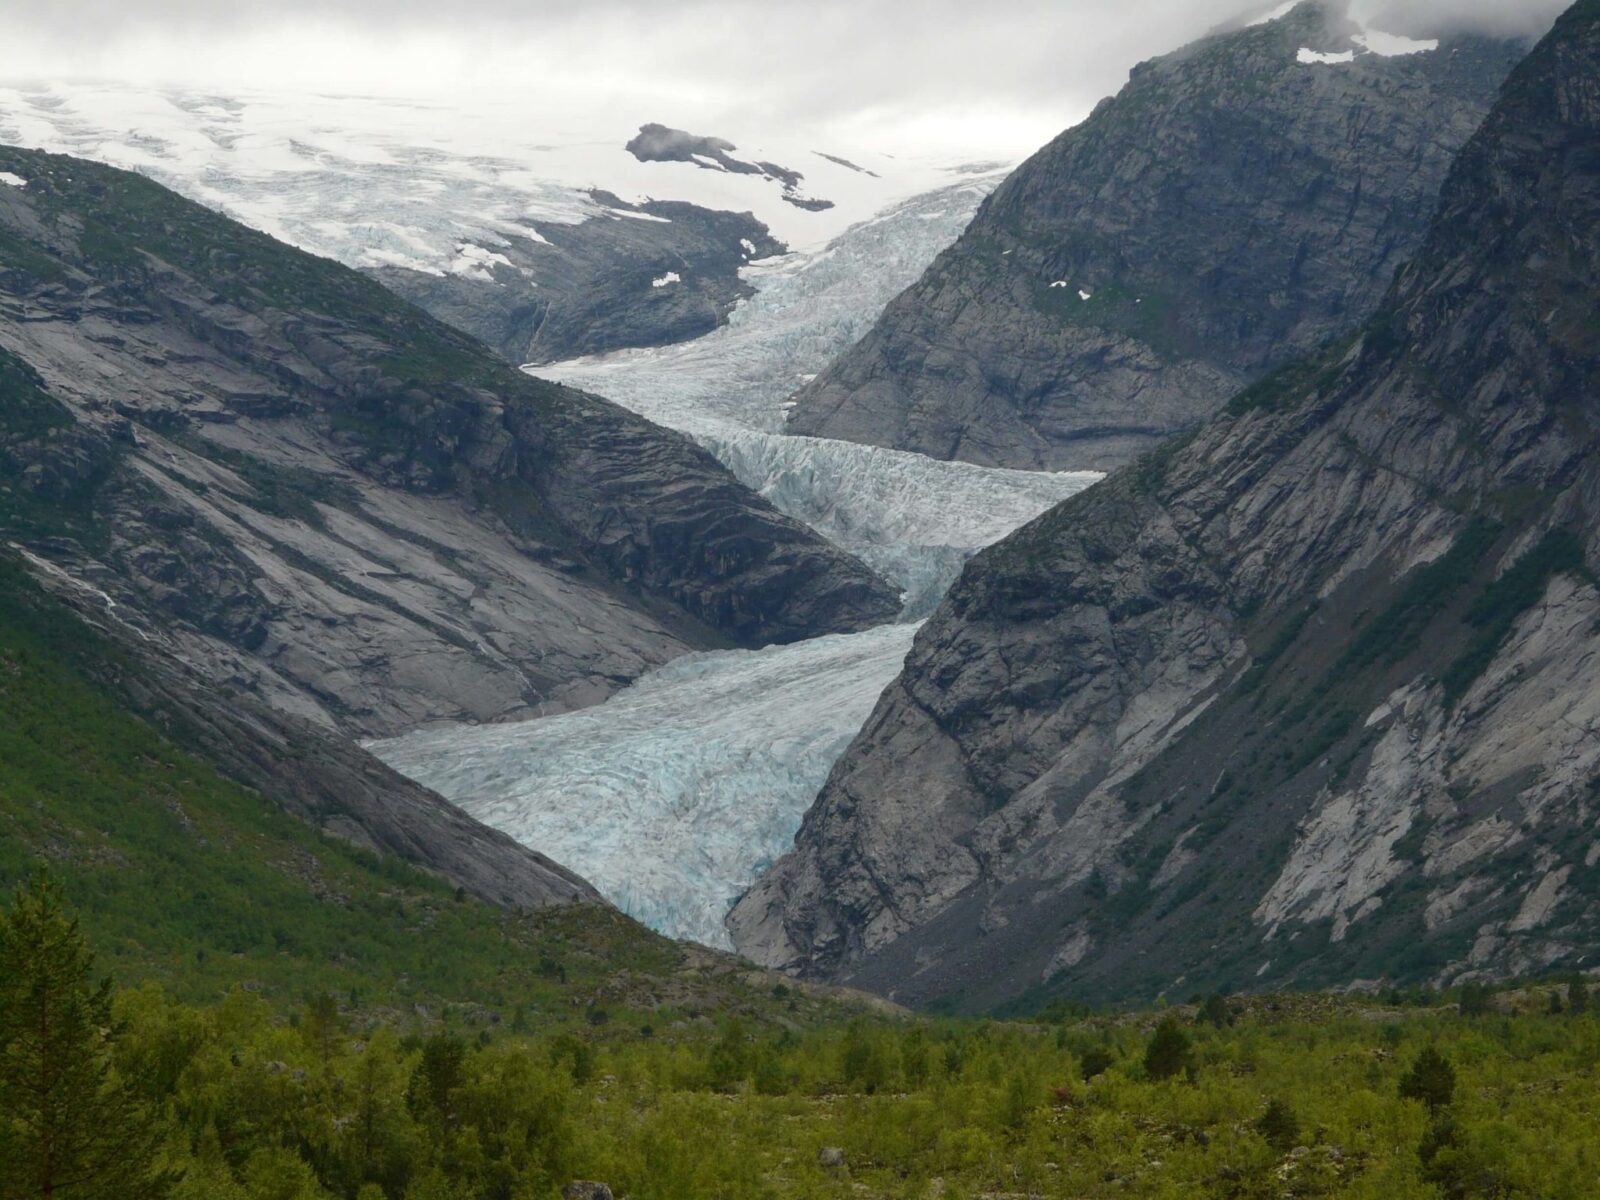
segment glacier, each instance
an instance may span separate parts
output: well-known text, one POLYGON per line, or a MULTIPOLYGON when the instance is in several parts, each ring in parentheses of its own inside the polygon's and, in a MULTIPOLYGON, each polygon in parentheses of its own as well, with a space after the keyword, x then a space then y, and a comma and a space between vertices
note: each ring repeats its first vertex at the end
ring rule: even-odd
POLYGON ((698 654, 675 660, 600 706, 518 724, 426 730, 368 747, 389 765, 439 792, 479 819, 579 871, 620 909, 662 933, 728 948, 723 916, 765 866, 788 849, 806 808, 905 660, 916 626, 890 625, 859 634, 830 636, 780 648, 698 654))
POLYGON ((794 254, 745 268, 756 293, 735 310, 728 325, 692 342, 525 368, 536 375, 591 390, 694 438, 779 508, 868 562, 905 591, 902 622, 869 631, 754 651, 701 654, 674 661, 594 708, 518 724, 427 730, 369 747, 385 762, 451 799, 475 816, 579 871, 623 911, 666 934, 727 948, 724 915, 769 863, 789 848, 807 808, 903 663, 920 619, 936 605, 969 556, 1099 478, 1095 473, 1030 473, 935 461, 913 453, 784 434, 785 402, 791 393, 867 330, 879 311, 957 236, 996 179, 973 179, 906 200, 851 229, 816 254, 794 254))
POLYGON ((784 435, 788 396, 867 332, 881 310, 960 234, 1002 173, 991 172, 902 201, 840 235, 818 254, 794 254, 750 265, 743 273, 757 291, 734 310, 727 325, 693 342, 658 348, 625 350, 526 369, 535 375, 596 393, 692 437, 774 505, 862 559, 903 590, 906 621, 928 615, 971 555, 1100 477, 1090 472, 1040 473, 985 468, 853 443, 784 435))
POLYGON ((464 105, 390 97, 184 90, 95 80, 0 85, 0 139, 130 167, 281 239, 356 267, 401 266, 428 273, 482 276, 498 261, 503 237, 581 221, 608 210, 604 190, 627 201, 674 200, 757 215, 793 252, 748 264, 740 272, 753 289, 720 328, 694 342, 546 365, 534 373, 598 393, 699 441, 746 484, 896 582, 905 595, 900 623, 856 635, 746 653, 701 654, 671 663, 595 708, 517 725, 431 729, 372 746, 382 759, 590 878, 620 908, 661 931, 725 947, 722 914, 790 840, 832 766, 898 672, 920 618, 932 610, 968 557, 1098 477, 994 470, 854 444, 786 435, 788 397, 870 329, 879 312, 955 239, 1004 174, 1004 166, 824 144, 818 131, 791 130, 777 146, 758 131, 717 128, 748 152, 805 169, 807 188, 837 203, 825 212, 795 208, 767 180, 673 163, 640 163, 623 150, 641 115, 604 104, 539 108, 482 97, 464 105), (838 150, 869 171, 851 170, 820 150, 838 150))
POLYGON ((0 142, 86 157, 136 171, 288 243, 359 268, 398 266, 434 274, 451 272, 461 244, 494 247, 505 234, 538 237, 538 225, 574 224, 609 210, 594 188, 629 201, 674 200, 723 211, 751 212, 793 250, 816 251, 845 230, 896 203, 982 169, 955 155, 885 154, 864 146, 833 146, 825 128, 793 128, 774 140, 764 129, 719 128, 750 154, 804 168, 806 188, 834 202, 826 211, 795 207, 768 179, 675 163, 642 163, 623 148, 642 120, 636 104, 603 89, 580 105, 562 94, 541 105, 530 95, 444 99, 243 89, 229 93, 110 80, 54 79, 0 84, 0 142), (819 150, 842 151, 871 172, 848 169, 819 150))
MULTIPOLYGON (((641 163, 624 150, 642 115, 611 102, 541 106, 484 96, 456 103, 398 97, 183 89, 90 79, 0 84, 0 141, 88 157, 138 171, 275 237, 358 268, 397 266, 432 274, 492 279, 506 236, 543 240, 539 231, 606 213, 666 221, 609 205, 658 199, 755 214, 792 252, 743 266, 751 291, 720 328, 695 341, 528 368, 541 376, 593 391, 697 440, 748 486, 897 583, 905 600, 898 624, 766 651, 697 654, 666 665, 594 708, 514 725, 428 729, 370 746, 384 760, 488 822, 578 870, 624 911, 665 933, 726 947, 722 916, 769 862, 788 848, 806 809, 900 667, 921 619, 931 612, 970 556, 1098 478, 1094 473, 1035 474, 936 461, 912 453, 785 434, 789 397, 868 331, 882 309, 954 241, 1006 172, 1006 165, 829 144, 824 129, 788 129, 777 144, 763 130, 716 128, 749 155, 805 169, 807 192, 835 202, 824 211, 795 207, 767 179, 676 163, 641 163)), ((683 281, 669 269, 649 280, 663 289, 683 281)))

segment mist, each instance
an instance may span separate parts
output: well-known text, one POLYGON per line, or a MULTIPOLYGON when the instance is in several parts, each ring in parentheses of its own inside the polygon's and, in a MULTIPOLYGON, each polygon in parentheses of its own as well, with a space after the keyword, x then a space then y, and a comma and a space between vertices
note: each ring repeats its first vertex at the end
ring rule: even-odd
MULTIPOLYGON (((212 0, 78 0, 70 5, 34 4, 8 15, 8 34, 0 50, 0 81, 91 77, 143 83, 235 89, 315 90, 470 100, 521 97, 544 111, 586 104, 683 127, 807 126, 829 130, 842 143, 911 148, 930 141, 1013 155, 1039 145, 1120 87, 1133 64, 1275 7, 1273 0, 1026 0, 983 6, 956 0, 823 0, 779 6, 764 0, 586 0, 473 0, 444 8, 431 0, 284 0, 268 5, 212 0)), ((1357 0, 1368 20, 1394 32, 1428 36, 1442 29, 1538 36, 1565 5, 1556 0, 1357 0)))

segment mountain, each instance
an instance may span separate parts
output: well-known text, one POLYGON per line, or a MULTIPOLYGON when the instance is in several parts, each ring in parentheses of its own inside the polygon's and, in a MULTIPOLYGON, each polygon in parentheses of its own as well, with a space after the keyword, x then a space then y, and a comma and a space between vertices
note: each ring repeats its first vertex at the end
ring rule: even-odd
POLYGON ((1600 923, 1600 845, 1593 832, 1600 765, 1600 591, 1591 565, 1600 560, 1600 0, 1581 0, 1510 77, 1492 113, 1453 166, 1425 243, 1363 330, 1241 392, 1215 420, 1062 505, 972 561, 807 816, 794 849, 747 894, 729 920, 735 944, 755 959, 809 975, 848 979, 908 1000, 987 1008, 1051 991, 1096 998, 1382 980, 1444 981, 1592 966, 1600 923))
POLYGON ((1457 35, 1423 43, 1365 30, 1315 0, 1274 19, 1220 34, 1135 68, 1126 87, 1020 167, 984 205, 966 233, 890 306, 866 338, 795 395, 791 432, 876 444, 988 465, 1057 469, 1120 466, 1170 433, 1192 428, 1264 372, 1353 329, 1378 306, 1396 271, 1419 247, 1450 160, 1481 122, 1502 79, 1526 47, 1457 35))
POLYGON ((509 96, 482 96, 465 105, 391 97, 202 89, 60 79, 0 85, 0 141, 130 168, 278 239, 357 268, 516 363, 682 342, 723 325, 752 289, 742 275, 749 263, 791 251, 817 250, 848 227, 902 200, 958 181, 970 170, 959 158, 924 159, 835 146, 817 130, 716 130, 735 139, 637 125, 632 99, 611 91, 575 102, 569 81, 542 95, 538 79, 509 96), (693 149, 738 144, 726 161, 671 150, 650 132, 677 134, 693 149))
POLYGON ((782 254, 786 250, 752 214, 718 211, 683 202, 649 200, 633 205, 609 193, 595 190, 589 197, 600 209, 577 223, 503 229, 485 245, 462 240, 445 270, 429 270, 403 265, 379 265, 370 272, 383 284, 449 324, 477 338, 511 363, 546 362, 629 347, 668 345, 700 338, 726 323, 735 306, 752 293, 740 273, 750 262, 782 254))
MULTIPOLYGON (((9 819, 27 829, 42 819, 60 843, 95 839, 88 833, 64 833, 110 795, 121 793, 131 828, 156 795, 190 787, 197 802, 254 814, 263 799, 346 843, 417 866, 484 901, 508 909, 533 909, 576 902, 600 904, 600 896, 583 880, 502 834, 480 825, 433 793, 387 769, 357 746, 312 722, 273 711, 247 697, 225 693, 151 645, 104 607, 100 594, 48 571, 43 587, 28 574, 26 558, 0 556, 0 661, 8 678, 0 694, 11 736, 0 777, 9 819), (15 810, 31 801, 40 807, 31 818, 15 810)), ((41 849, 25 834, 16 850, 41 849)))
POLYGON ((225 1004, 274 1024, 313 995, 335 996, 347 1017, 398 1028, 517 1026, 535 1012, 541 1032, 589 1025, 597 1004, 630 1023, 662 1022, 705 1011, 736 1011, 762 1025, 833 1024, 855 1012, 888 1010, 879 999, 828 989, 796 989, 736 958, 658 937, 603 903, 586 884, 395 775, 349 743, 312 725, 215 692, 106 612, 99 597, 56 576, 43 589, 15 557, 0 554, 0 887, 8 894, 43 865, 69 898, 97 952, 97 966, 126 984, 160 983, 129 998, 128 1017, 166 1012, 174 999, 225 1004))
POLYGON ((0 531, 104 594, 172 655, 280 709, 362 735, 390 734, 440 720, 490 720, 587 704, 687 649, 782 642, 872 626, 897 613, 898 593, 861 564, 754 495, 694 443, 592 396, 525 376, 352 270, 282 245, 128 172, 31 150, 0 149, 0 384, 4 389, 0 531))

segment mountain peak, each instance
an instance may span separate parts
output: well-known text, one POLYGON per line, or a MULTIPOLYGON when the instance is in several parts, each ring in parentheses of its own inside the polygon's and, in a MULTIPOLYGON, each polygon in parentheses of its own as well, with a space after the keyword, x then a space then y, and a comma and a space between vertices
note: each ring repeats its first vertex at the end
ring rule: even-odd
POLYGON ((795 849, 743 901, 730 920, 738 944, 768 961, 863 983, 918 1002, 941 998, 977 1009, 1060 990, 1082 999, 1369 980, 1450 982, 1587 965, 1600 923, 1592 884, 1596 716, 1600 463, 1595 453, 1600 167, 1593 130, 1600 91, 1600 0, 1583 0, 1511 76, 1494 111, 1450 172, 1423 247, 1365 327, 1245 390, 1214 420, 1053 511, 972 561, 808 816, 795 849))

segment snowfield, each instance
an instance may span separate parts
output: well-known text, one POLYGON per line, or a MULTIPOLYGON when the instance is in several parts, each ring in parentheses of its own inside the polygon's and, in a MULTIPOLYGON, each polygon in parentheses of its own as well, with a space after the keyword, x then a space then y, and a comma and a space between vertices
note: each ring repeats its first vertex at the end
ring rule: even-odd
POLYGON ((531 104, 528 98, 474 100, 461 106, 370 96, 242 92, 231 94, 107 82, 52 81, 0 87, 0 142, 82 156, 135 170, 282 240, 355 267, 400 266, 436 274, 449 273, 461 243, 494 246, 504 234, 528 234, 528 224, 574 224, 605 212, 651 222, 666 218, 608 208, 595 189, 634 204, 649 199, 687 202, 718 210, 752 213, 793 250, 816 250, 855 224, 900 201, 962 178, 972 170, 960 160, 873 153, 869 148, 823 145, 803 130, 775 141, 748 130, 698 130, 734 140, 741 156, 771 161, 803 173, 805 192, 834 203, 827 211, 808 211, 785 201, 774 181, 681 163, 639 162, 624 146, 653 116, 617 102, 531 104), (824 154, 840 153, 876 174, 852 170, 824 154))

